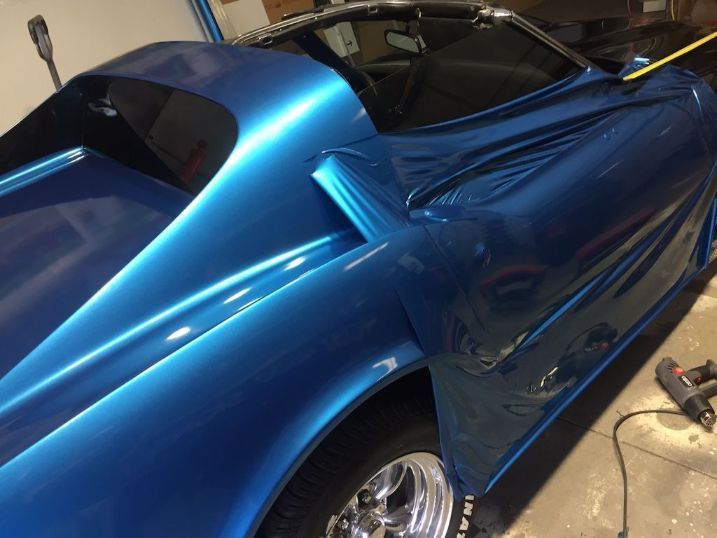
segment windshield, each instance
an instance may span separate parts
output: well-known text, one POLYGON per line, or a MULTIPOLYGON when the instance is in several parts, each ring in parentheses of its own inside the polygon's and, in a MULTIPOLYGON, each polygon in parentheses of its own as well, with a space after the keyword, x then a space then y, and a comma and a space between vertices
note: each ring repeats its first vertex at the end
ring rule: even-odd
POLYGON ((434 18, 424 17, 408 21, 371 19, 338 23, 324 28, 314 28, 285 40, 272 43, 269 48, 308 56, 327 65, 344 77, 358 95, 377 129, 382 132, 395 132, 443 122, 474 114, 510 101, 552 84, 579 71, 576 64, 510 22, 477 25, 466 19, 434 18))

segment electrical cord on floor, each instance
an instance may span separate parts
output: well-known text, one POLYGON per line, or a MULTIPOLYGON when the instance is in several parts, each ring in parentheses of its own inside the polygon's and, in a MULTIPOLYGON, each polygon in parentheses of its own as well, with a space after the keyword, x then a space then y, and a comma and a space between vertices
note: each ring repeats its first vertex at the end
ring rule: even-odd
POLYGON ((622 475, 623 487, 623 508, 622 531, 618 533, 618 538, 628 538, 628 527, 627 523, 628 513, 628 480, 626 466, 624 460, 617 433, 620 426, 629 419, 635 416, 643 414, 669 414, 686 416, 685 413, 677 409, 652 409, 650 410, 643 410, 629 413, 620 417, 614 424, 612 436, 613 445, 622 475))

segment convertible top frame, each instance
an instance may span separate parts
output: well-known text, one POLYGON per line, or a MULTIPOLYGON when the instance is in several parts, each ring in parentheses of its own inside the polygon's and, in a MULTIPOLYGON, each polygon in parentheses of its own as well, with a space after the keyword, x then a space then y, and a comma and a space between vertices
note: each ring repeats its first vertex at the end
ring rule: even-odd
POLYGON ((590 62, 552 38, 509 9, 481 2, 456 0, 369 0, 320 7, 307 11, 287 15, 280 22, 248 32, 228 41, 231 45, 268 48, 278 39, 285 41, 312 30, 323 28, 342 22, 373 19, 378 20, 393 19, 409 21, 423 17, 462 19, 470 20, 475 24, 490 24, 500 20, 506 20, 584 69, 593 65, 590 62))

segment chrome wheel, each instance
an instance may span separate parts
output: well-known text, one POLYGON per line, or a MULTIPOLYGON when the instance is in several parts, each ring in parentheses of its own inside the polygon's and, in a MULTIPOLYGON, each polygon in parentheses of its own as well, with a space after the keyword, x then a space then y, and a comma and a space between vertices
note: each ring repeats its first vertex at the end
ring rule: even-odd
POLYGON ((444 538, 447 532, 453 509, 453 496, 440 459, 431 453, 415 452, 397 459, 382 468, 354 494, 339 514, 331 517, 326 527, 326 537, 331 538, 408 538, 419 537, 444 538))

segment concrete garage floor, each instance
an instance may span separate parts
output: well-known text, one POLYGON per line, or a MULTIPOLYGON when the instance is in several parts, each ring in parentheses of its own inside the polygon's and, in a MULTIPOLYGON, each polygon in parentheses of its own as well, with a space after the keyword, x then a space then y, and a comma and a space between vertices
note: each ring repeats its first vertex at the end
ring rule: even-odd
MULTIPOLYGON (((622 481, 611 443, 612 425, 621 414, 643 409, 668 408, 675 405, 655 378, 654 369, 661 357, 671 356, 688 368, 717 357, 717 263, 690 285, 552 425, 479 503, 476 520, 479 536, 524 538, 535 537, 582 537, 615 538, 621 527, 622 481)), ((629 476, 629 538, 670 536, 677 537, 717 537, 717 433, 709 433, 688 418, 668 415, 642 415, 629 419, 619 430, 629 476)))

